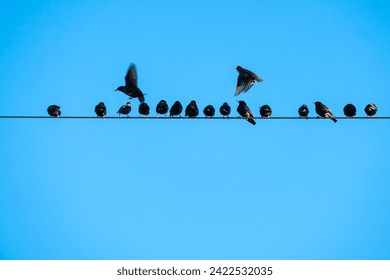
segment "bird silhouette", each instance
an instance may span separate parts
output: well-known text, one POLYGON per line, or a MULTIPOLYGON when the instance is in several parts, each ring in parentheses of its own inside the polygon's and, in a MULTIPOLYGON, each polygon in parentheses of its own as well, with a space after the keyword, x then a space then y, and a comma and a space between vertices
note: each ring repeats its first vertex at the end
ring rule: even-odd
POLYGON ((147 118, 150 112, 150 108, 148 104, 144 102, 143 102, 139 104, 138 112, 139 112, 141 118, 141 115, 145 115, 147 118))
POLYGON ((298 111, 299 117, 306 118, 308 117, 309 113, 309 109, 307 105, 305 104, 303 104, 303 105, 299 107, 298 111))
POLYGON ((119 86, 116 90, 116 91, 120 91, 124 93, 130 97, 131 98, 138 98, 141 103, 145 101, 144 95, 142 91, 138 88, 138 84, 137 79, 138 81, 137 74, 136 66, 133 62, 129 67, 127 73, 125 77, 125 86, 119 86))
POLYGON ((226 102, 222 104, 220 108, 220 112, 223 117, 223 118, 228 117, 229 117, 231 111, 231 107, 229 106, 227 102, 226 102))
POLYGON ((336 118, 328 107, 322 103, 318 101, 317 101, 313 103, 315 104, 315 110, 318 115, 324 118, 329 118, 334 122, 335 122, 336 124, 337 120, 336 118))
POLYGON ((50 105, 47 109, 48 114, 52 117, 60 117, 61 113, 60 109, 61 107, 57 105, 50 105))
POLYGON ((240 103, 239 104, 237 108, 237 112, 244 118, 249 122, 254 125, 256 124, 255 119, 254 121, 254 116, 252 112, 247 105, 245 101, 236 101, 240 103))
POLYGON ((215 114, 215 109, 212 105, 208 105, 204 108, 203 112, 206 117, 210 117, 212 118, 215 114))
POLYGON ((168 106, 165 100, 161 100, 157 105, 156 108, 157 118, 159 113, 160 114, 165 115, 166 118, 168 116, 166 115, 168 111, 168 106))
POLYGON ((271 114, 272 114, 272 110, 270 106, 268 105, 263 105, 262 107, 261 105, 259 112, 260 110, 260 114, 262 118, 270 118, 271 114))
POLYGON ((182 105, 179 101, 175 101, 171 108, 170 109, 170 117, 173 117, 179 115, 179 117, 181 117, 180 114, 181 114, 183 109, 182 105))
POLYGON ((102 102, 99 103, 99 104, 95 106, 95 112, 97 116, 103 118, 105 117, 107 113, 105 104, 102 102))
POLYGON ((371 103, 367 105, 364 110, 367 115, 367 117, 374 117, 376 114, 378 110, 376 105, 372 103, 371 103))
POLYGON ((117 112, 119 115, 120 117, 121 113, 123 115, 127 115, 128 118, 130 116, 128 116, 131 111, 131 106, 130 102, 125 103, 127 104, 121 106, 117 112))
POLYGON ((236 88, 235 95, 236 96, 243 92, 244 93, 246 92, 254 85, 255 81, 259 82, 263 82, 263 79, 257 76, 255 73, 240 66, 235 66, 235 67, 239 73, 238 79, 237 80, 237 84, 236 88))
POLYGON ((343 109, 344 115, 348 118, 353 118, 356 114, 356 107, 352 104, 347 104, 343 109))
POLYGON ((199 112, 197 105, 195 100, 192 100, 187 106, 185 110, 185 116, 188 116, 190 118, 196 118, 198 116, 199 112))

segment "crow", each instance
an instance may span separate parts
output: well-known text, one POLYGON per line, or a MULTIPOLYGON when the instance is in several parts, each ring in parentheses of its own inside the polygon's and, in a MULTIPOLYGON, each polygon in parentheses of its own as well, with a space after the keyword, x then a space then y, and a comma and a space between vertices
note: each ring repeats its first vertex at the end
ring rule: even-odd
POLYGON ((127 104, 121 106, 117 112, 120 115, 118 116, 122 115, 120 114, 127 115, 128 118, 128 115, 131 111, 131 106, 130 102, 125 103, 127 104))
POLYGON ((61 107, 57 105, 50 105, 47 109, 48 114, 52 117, 60 117, 61 113, 60 109, 61 107))
POLYGON ((223 117, 229 117, 231 111, 231 107, 228 105, 229 104, 225 102, 225 104, 224 102, 220 108, 220 112, 223 117))
POLYGON ((324 118, 329 118, 334 122, 336 123, 337 121, 336 117, 333 114, 329 108, 322 103, 318 101, 312 103, 316 104, 315 105, 315 110, 318 115, 324 118))
POLYGON ((116 90, 116 91, 120 91, 124 93, 132 98, 138 98, 141 103, 145 101, 144 95, 142 91, 138 88, 136 66, 133 62, 128 69, 127 73, 125 77, 125 86, 119 86, 116 90))
POLYGON ((247 105, 245 101, 236 101, 240 103, 239 104, 237 108, 237 112, 244 118, 249 122, 254 125, 256 124, 255 119, 254 121, 254 116, 252 112, 247 105))
POLYGON ((188 116, 190 118, 195 118, 197 115, 198 117, 199 111, 195 100, 192 100, 187 106, 185 110, 185 116, 188 116))
POLYGON ((239 73, 238 79, 237 80, 237 84, 236 88, 235 95, 236 96, 243 92, 244 93, 246 92, 254 85, 255 81, 259 82, 263 82, 263 79, 259 77, 254 73, 240 66, 235 66, 235 67, 239 73))
POLYGON ((95 106, 95 112, 97 116, 103 118, 105 117, 107 113, 105 104, 102 102, 99 103, 99 104, 95 106))

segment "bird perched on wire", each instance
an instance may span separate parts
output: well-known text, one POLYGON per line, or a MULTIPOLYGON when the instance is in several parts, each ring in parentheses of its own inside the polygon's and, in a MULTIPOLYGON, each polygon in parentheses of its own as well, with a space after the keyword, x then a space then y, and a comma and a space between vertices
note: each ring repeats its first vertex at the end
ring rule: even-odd
POLYGON ((352 104, 347 104, 343 109, 344 115, 349 118, 353 118, 356 114, 356 107, 352 104))
POLYGON ((99 103, 99 104, 95 106, 95 112, 98 117, 104 118, 106 116, 107 112, 105 104, 102 102, 99 103))
POLYGON ((144 102, 141 102, 139 106, 138 111, 140 115, 141 118, 141 115, 145 115, 147 118, 150 112, 150 108, 148 104, 144 102))
POLYGON ((337 121, 336 117, 334 115, 328 107, 322 103, 318 101, 312 103, 316 104, 315 105, 315 110, 318 115, 324 118, 329 118, 334 122, 336 123, 337 121))
POLYGON ((117 112, 119 115, 120 117, 121 113, 123 115, 127 115, 127 117, 129 117, 128 115, 131 111, 131 106, 130 102, 125 103, 127 104, 121 106, 117 112))
POLYGON ((179 115, 177 116, 181 117, 180 115, 182 112, 183 108, 181 103, 179 102, 181 101, 175 101, 171 108, 170 109, 170 117, 173 117, 179 115))
POLYGON ((137 79, 138 81, 137 74, 136 66, 133 62, 129 67, 127 73, 125 77, 125 86, 119 86, 116 90, 116 91, 120 91, 124 93, 132 98, 138 98, 141 103, 145 101, 144 95, 142 91, 138 88, 138 84, 137 79))
POLYGON ((168 107, 167 102, 165 100, 161 100, 157 105, 156 108, 157 118, 159 113, 160 114, 165 115, 165 117, 167 117, 168 107))
POLYGON ((243 92, 244 93, 246 92, 254 85, 255 81, 259 82, 263 82, 264 80, 251 71, 244 68, 240 66, 235 66, 235 67, 239 73, 238 79, 237 80, 237 84, 236 88, 235 95, 236 96, 243 92))
POLYGON ((197 105, 195 100, 192 100, 187 106, 185 110, 185 116, 188 116, 190 118, 194 118, 198 116, 199 112, 197 105))
POLYGON ((272 114, 272 110, 270 106, 268 105, 263 105, 262 107, 261 105, 259 112, 260 110, 260 114, 262 118, 270 118, 271 114, 272 114))
POLYGON ((252 112, 247 105, 245 101, 236 101, 240 103, 239 104, 237 108, 237 112, 244 118, 249 122, 254 125, 256 124, 255 119, 254 121, 254 116, 252 112))
POLYGON ((52 117, 60 117, 61 113, 60 109, 61 107, 57 105, 50 105, 47 109, 48 114, 52 117))
POLYGON ((298 108, 298 111, 299 117, 303 118, 307 118, 309 114, 309 109, 307 105, 305 104, 304 104, 298 108))
POLYGON ((204 108, 203 112, 206 117, 210 117, 212 118, 215 114, 215 109, 212 105, 208 105, 204 108))
POLYGON ((231 107, 228 105, 229 104, 225 102, 225 104, 224 102, 220 108, 220 112, 223 117, 223 118, 228 117, 229 117, 231 111, 231 107))
POLYGON ((374 117, 376 114, 378 110, 376 105, 372 103, 371 103, 367 105, 364 110, 367 115, 367 117, 374 117))

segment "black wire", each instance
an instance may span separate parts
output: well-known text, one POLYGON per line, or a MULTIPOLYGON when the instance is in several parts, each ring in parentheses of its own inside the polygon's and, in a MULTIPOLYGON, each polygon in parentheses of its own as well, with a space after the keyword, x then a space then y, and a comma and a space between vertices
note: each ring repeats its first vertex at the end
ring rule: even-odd
MULTIPOLYGON (((102 119, 95 116, 62 116, 58 118, 47 116, 0 116, 0 119, 102 119)), ((194 118, 182 117, 148 116, 149 117, 143 116, 140 117, 136 116, 120 116, 122 117, 116 116, 107 116, 103 119, 108 119, 138 120, 142 119, 165 120, 174 120, 172 119, 181 120, 190 120, 194 118)), ((311 120, 322 119, 324 118, 312 117, 302 118, 298 117, 280 116, 277 116, 268 118, 256 117, 252 119, 259 120, 311 120)), ((346 117, 335 117, 339 120, 347 119, 348 120, 386 120, 390 119, 390 116, 369 117, 363 116, 365 117, 356 117, 352 118, 346 117)), ((226 120, 233 119, 231 120, 243 119, 240 117, 220 117, 220 116, 209 118, 211 117, 207 117, 201 116, 194 119, 220 120, 226 120)))

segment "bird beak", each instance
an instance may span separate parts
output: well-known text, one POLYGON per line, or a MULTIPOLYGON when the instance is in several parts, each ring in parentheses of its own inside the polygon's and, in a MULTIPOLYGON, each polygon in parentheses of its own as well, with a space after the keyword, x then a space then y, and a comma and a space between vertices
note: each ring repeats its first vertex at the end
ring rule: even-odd
POLYGON ((235 69, 237 69, 237 66, 234 66, 235 69))

